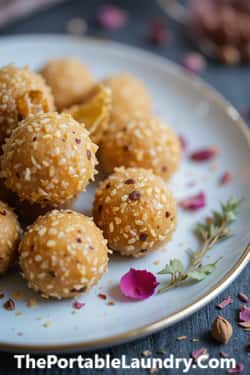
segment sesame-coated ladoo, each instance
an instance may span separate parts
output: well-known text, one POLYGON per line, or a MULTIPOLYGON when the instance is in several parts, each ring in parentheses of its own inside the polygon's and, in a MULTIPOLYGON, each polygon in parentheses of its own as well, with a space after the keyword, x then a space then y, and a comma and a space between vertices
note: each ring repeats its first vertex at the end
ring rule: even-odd
POLYGON ((46 112, 54 110, 54 100, 51 93, 51 89, 46 84, 43 78, 38 74, 34 73, 27 67, 20 68, 13 65, 9 65, 0 69, 0 144, 3 144, 5 138, 10 135, 11 131, 17 126, 18 122, 24 119, 31 114, 35 114, 41 112, 46 112))
POLYGON ((7 188, 16 193, 21 200, 26 200, 32 203, 37 203, 43 206, 57 206, 63 204, 73 198, 79 193, 84 190, 90 180, 94 177, 95 171, 96 159, 95 154, 97 147, 90 139, 87 131, 83 126, 73 119, 71 115, 52 112, 30 117, 22 122, 13 131, 3 148, 4 152, 2 158, 2 167, 1 176, 5 181, 7 188))
POLYGON ((94 219, 96 223, 103 231, 104 236, 107 240, 110 248, 124 255, 138 257, 143 256, 170 240, 176 227, 177 215, 176 202, 163 181, 160 177, 154 175, 151 171, 138 168, 127 168, 122 167, 116 169, 100 186, 96 192, 94 204, 94 219))
POLYGON ((122 73, 108 78, 103 81, 107 86, 111 88, 112 92, 112 109, 111 116, 113 119, 126 117, 128 116, 146 114, 150 114, 152 110, 152 100, 147 90, 142 81, 137 78, 131 74, 127 73, 122 73))
POLYGON ((179 139, 172 129, 168 128, 163 121, 156 117, 151 115, 137 116, 132 117, 128 120, 117 120, 111 123, 109 127, 104 134, 100 148, 100 160, 106 172, 111 173, 115 167, 123 166, 128 167, 139 167, 152 170, 154 174, 161 176, 163 179, 168 180, 176 170, 180 163, 182 151, 179 139))
POLYGON ((41 73, 47 83, 51 88, 54 96, 57 109, 60 111, 80 102, 86 92, 92 85, 94 81, 92 75, 86 66, 82 62, 75 58, 62 58, 56 59, 50 61, 42 68, 41 73))
POLYGON ((17 255, 17 247, 19 240, 21 231, 20 226, 18 220, 16 216, 10 207, 1 201, 0 202, 0 275, 4 274, 13 264, 15 262, 17 255))
POLYGON ((85 292, 98 282, 107 268, 108 258, 108 250, 101 231, 97 228, 92 219, 81 214, 70 210, 54 210, 38 218, 33 225, 31 225, 25 233, 19 247, 21 272, 23 276, 28 282, 29 287, 41 293, 43 297, 47 298, 51 297, 59 299, 73 297, 85 292))

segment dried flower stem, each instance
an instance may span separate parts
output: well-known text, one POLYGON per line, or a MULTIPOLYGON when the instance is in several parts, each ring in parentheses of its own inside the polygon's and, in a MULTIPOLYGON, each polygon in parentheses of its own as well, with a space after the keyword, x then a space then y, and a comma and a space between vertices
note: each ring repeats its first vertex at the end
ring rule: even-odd
POLYGON ((186 280, 201 281, 214 271, 218 262, 221 258, 212 264, 202 265, 202 262, 208 251, 213 248, 215 244, 230 237, 231 233, 229 226, 236 218, 237 212, 240 202, 232 198, 224 204, 221 204, 221 212, 213 211, 211 217, 204 223, 198 223, 195 228, 195 233, 201 242, 201 248, 195 252, 190 252, 190 264, 185 271, 181 261, 177 259, 173 259, 157 274, 167 274, 171 276, 171 280, 164 287, 159 290, 159 292, 164 292, 172 288, 176 288, 186 280))

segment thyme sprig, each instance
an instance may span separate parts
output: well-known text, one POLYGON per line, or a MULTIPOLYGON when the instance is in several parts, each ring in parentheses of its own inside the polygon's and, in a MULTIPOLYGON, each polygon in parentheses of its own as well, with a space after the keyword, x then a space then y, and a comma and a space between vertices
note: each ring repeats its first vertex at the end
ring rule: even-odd
POLYGON ((215 270, 218 262, 221 258, 214 263, 203 265, 202 262, 208 251, 213 248, 215 244, 228 238, 232 235, 230 227, 230 224, 237 218, 238 208, 241 201, 231 198, 224 204, 222 202, 220 206, 220 211, 212 211, 211 217, 208 218, 203 222, 196 225, 194 232, 196 236, 200 241, 201 245, 198 251, 189 251, 189 266, 185 269, 182 262, 175 258, 170 260, 170 262, 157 274, 164 275, 170 275, 170 281, 159 290, 159 292, 164 292, 170 289, 178 287, 181 284, 186 281, 191 281, 198 282, 203 280, 215 270))

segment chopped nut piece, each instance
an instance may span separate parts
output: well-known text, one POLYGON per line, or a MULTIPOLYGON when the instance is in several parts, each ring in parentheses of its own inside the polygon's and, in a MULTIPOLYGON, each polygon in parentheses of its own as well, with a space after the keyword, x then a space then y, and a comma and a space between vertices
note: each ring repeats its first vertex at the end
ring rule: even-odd
POLYGON ((6 310, 11 311, 15 310, 15 303, 13 299, 8 299, 4 304, 3 306, 6 310))

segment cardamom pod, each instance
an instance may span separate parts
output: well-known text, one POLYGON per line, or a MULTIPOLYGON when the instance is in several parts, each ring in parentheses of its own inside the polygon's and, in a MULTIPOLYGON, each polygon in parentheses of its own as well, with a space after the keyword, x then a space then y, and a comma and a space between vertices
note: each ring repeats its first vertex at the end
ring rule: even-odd
POLYGON ((223 344, 227 344, 229 341, 233 333, 233 329, 232 326, 229 321, 224 318, 220 316, 217 316, 214 321, 212 325, 211 333, 213 338, 217 341, 223 344))

